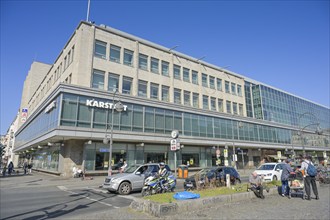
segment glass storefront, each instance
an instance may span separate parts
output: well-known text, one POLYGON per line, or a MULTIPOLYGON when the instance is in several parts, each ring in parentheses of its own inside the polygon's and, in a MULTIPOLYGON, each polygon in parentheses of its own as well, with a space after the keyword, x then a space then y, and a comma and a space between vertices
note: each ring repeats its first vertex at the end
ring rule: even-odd
POLYGON ((47 170, 56 172, 58 171, 59 163, 59 157, 60 147, 58 146, 54 146, 44 149, 40 149, 35 152, 31 153, 32 156, 31 161, 33 165, 33 168, 36 169, 47 170))

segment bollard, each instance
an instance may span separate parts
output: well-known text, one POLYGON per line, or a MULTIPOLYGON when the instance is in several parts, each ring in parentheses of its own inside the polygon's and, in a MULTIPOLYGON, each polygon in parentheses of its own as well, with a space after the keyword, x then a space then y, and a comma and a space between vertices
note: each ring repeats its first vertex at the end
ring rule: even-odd
POLYGON ((230 184, 230 174, 226 174, 226 185, 229 189, 231 187, 230 184))

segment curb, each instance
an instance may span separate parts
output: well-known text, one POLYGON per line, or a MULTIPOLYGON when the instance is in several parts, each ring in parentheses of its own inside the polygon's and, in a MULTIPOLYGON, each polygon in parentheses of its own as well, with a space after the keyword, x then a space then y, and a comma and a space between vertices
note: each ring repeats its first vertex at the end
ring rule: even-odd
MULTIPOLYGON (((242 193, 238 193, 225 195, 221 195, 213 197, 202 198, 198 199, 186 200, 182 200, 172 203, 162 204, 154 202, 149 200, 139 199, 136 198, 130 205, 130 208, 140 212, 145 212, 150 214, 156 217, 160 217, 177 214, 183 212, 194 210, 202 209, 206 207, 210 206, 216 203, 220 203, 224 202, 225 203, 249 200, 257 197, 255 195, 253 192, 244 192, 242 193)), ((278 194, 278 187, 275 188, 271 188, 269 192, 264 194, 265 197, 270 196, 268 195, 278 194)))

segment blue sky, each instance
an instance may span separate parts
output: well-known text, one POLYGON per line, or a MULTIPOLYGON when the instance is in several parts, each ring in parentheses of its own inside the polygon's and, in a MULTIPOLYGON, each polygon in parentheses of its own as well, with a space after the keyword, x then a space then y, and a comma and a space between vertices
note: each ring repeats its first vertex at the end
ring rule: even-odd
MULTIPOLYGON (((237 73, 328 107, 330 106, 329 89, 329 0, 279 1, 153 1, 111 1, 91 0, 90 19, 98 25, 104 24, 169 48, 179 45, 175 50, 196 58, 205 56, 204 61, 230 70, 237 73)), ((5 134, 19 109, 23 83, 33 60, 52 64, 55 60, 81 20, 86 20, 87 10, 87 0, 29 1, 1 0, 1 63, 0 108, 1 134, 5 134)))

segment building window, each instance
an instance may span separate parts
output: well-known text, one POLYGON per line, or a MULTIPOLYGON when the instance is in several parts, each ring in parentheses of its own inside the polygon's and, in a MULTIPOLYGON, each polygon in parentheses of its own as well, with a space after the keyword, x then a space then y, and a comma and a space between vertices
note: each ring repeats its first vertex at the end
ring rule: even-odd
POLYGON ((165 61, 162 61, 162 75, 167 76, 169 76, 169 63, 165 61))
POLYGON ((119 75, 111 73, 109 73, 108 80, 108 91, 114 92, 114 91, 118 90, 119 86, 119 75))
POLYGON ((189 106, 191 106, 190 98, 190 94, 192 94, 188 91, 184 91, 184 105, 189 106))
POLYGON ((226 93, 230 93, 230 89, 229 82, 227 81, 225 81, 225 91, 226 93))
POLYGON ((133 66, 133 58, 134 52, 126 49, 124 49, 124 65, 131 66, 133 66))
POLYGON ((100 41, 96 40, 95 45, 95 49, 94 56, 104 59, 106 59, 106 49, 107 43, 100 41))
POLYGON ((209 76, 209 84, 211 89, 215 89, 215 77, 211 76, 209 76))
POLYGON ((192 83, 198 85, 198 72, 193 70, 192 73, 192 83))
POLYGON ((183 68, 183 80, 186 82, 190 82, 190 70, 186 68, 183 68))
POLYGON ((123 78, 122 91, 123 94, 131 94, 132 85, 132 81, 133 79, 129 77, 125 77, 125 75, 123 78))
POLYGON ((227 113, 230 113, 231 115, 231 102, 230 101, 226 101, 226 109, 227 113))
POLYGON ((153 99, 157 99, 158 101, 158 96, 159 86, 158 84, 151 83, 150 88, 150 98, 153 99))
POLYGON ((207 76, 206 74, 202 73, 202 86, 207 87, 208 87, 207 76))
POLYGON ((237 103, 235 102, 233 102, 233 114, 238 114, 237 103))
POLYGON ((211 98, 210 102, 211 100, 211 109, 212 111, 216 111, 216 98, 212 97, 211 98))
POLYGON ((231 83, 231 93, 235 95, 236 95, 236 84, 235 83, 231 83))
POLYGON ((193 107, 198 108, 199 108, 199 94, 197 93, 193 93, 193 107))
POLYGON ((174 78, 177 79, 181 80, 181 67, 177 65, 174 65, 173 71, 174 73, 174 78))
POLYGON ((169 87, 168 86, 164 86, 163 84, 162 89, 162 101, 170 102, 169 101, 169 87))
POLYGON ((110 61, 114 61, 115 62, 120 63, 120 57, 121 47, 116 46, 114 45, 110 45, 110 61))
POLYGON ((218 111, 220 112, 224 112, 223 109, 223 99, 218 99, 218 111))
POLYGON ((151 71, 152 72, 158 74, 159 72, 159 60, 155 58, 151 57, 151 69, 150 67, 151 71))
POLYGON ((239 115, 243 116, 243 104, 239 104, 239 115))
POLYGON ((222 79, 217 78, 217 89, 218 91, 222 91, 222 79))
POLYGON ((174 88, 174 103, 179 104, 181 104, 181 90, 179 89, 174 88))
POLYGON ((147 97, 147 82, 142 80, 139 80, 138 83, 138 96, 141 97, 147 97))
POLYGON ((241 85, 237 85, 237 92, 238 96, 242 96, 242 90, 241 85))
POLYGON ((203 109, 209 110, 209 97, 205 95, 203 95, 203 109))
POLYGON ((148 56, 141 54, 139 54, 139 68, 143 70, 149 70, 147 69, 148 67, 148 56))
POLYGON ((104 80, 105 72, 97 70, 95 70, 93 71, 92 88, 103 89, 104 89, 104 80))

